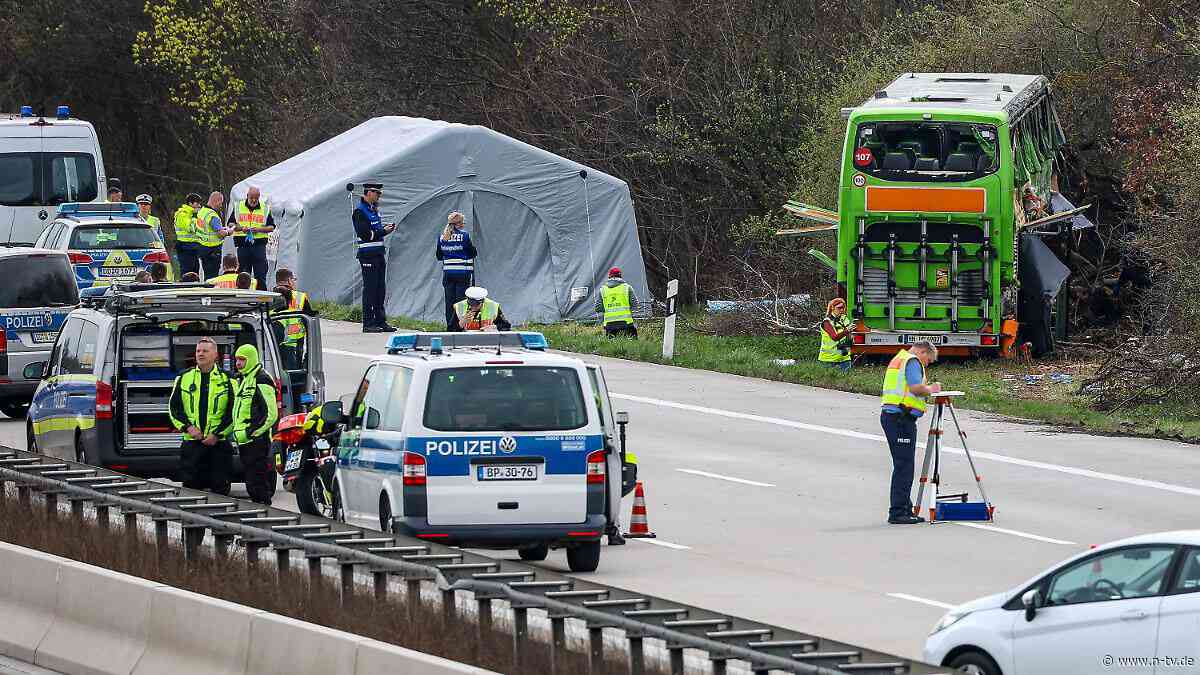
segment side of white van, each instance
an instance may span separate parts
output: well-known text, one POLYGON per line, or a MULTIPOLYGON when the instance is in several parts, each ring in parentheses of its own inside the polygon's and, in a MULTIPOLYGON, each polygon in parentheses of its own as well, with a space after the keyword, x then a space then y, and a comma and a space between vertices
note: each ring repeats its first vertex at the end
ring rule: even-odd
POLYGON ((24 106, 19 113, 0 115, 0 242, 32 244, 56 216, 58 205, 68 202, 103 201, 106 197, 106 178, 100 146, 94 127, 88 122, 71 118, 67 106, 60 106, 55 117, 34 116, 29 106, 24 106))

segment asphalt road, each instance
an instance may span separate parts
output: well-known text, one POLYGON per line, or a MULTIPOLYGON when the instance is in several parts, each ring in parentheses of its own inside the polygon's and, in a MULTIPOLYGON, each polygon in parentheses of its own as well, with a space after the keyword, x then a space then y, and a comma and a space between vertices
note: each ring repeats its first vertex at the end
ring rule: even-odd
MULTIPOLYGON (((1200 448, 1180 443, 1059 432, 1039 425, 972 413, 959 415, 996 514, 995 525, 888 526, 885 522, 890 460, 879 426, 877 398, 720 374, 586 356, 603 364, 616 407, 630 411, 629 446, 638 454, 647 495, 649 522, 660 538, 604 549, 596 580, 918 659, 926 634, 945 607, 1009 588, 1087 546, 1141 533, 1196 527, 1195 513, 1200 502, 1200 448)), ((329 398, 353 391, 369 356, 383 352, 386 335, 363 335, 355 324, 324 322, 323 331, 329 398)), ((942 457, 945 493, 974 488, 965 458, 951 450, 942 457)), ((24 447, 23 424, 4 420, 0 422, 0 443, 24 447)), ((565 554, 556 552, 543 564, 565 572, 565 554)), ((280 491, 275 505, 294 509, 294 498, 280 491)), ((948 434, 947 446, 962 446, 948 434)))

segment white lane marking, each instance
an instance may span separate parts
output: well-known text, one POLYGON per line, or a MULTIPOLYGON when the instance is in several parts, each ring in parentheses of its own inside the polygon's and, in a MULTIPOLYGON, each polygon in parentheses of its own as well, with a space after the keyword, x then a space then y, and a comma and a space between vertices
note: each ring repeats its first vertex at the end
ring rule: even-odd
POLYGON ((750 480, 738 478, 697 470, 677 468, 676 470, 680 472, 728 481, 743 484, 762 487, 775 487, 775 484, 766 483, 750 480))
MULTIPOLYGON (((885 436, 865 433, 777 418, 737 412, 626 394, 610 393, 612 398, 730 418, 752 421, 858 439, 879 442, 886 442, 885 436)), ((1200 496, 1200 488, 1196 488, 1150 480, 1018 458, 989 452, 973 451, 972 457, 1025 467, 1114 482, 1192 496, 1200 496)), ((966 454, 961 448, 943 446, 942 451, 960 455, 966 454)), ((919 443, 918 447, 924 447, 924 443, 919 443)))
POLYGON ((1079 545, 1075 542, 1064 540, 1008 529, 976 523, 949 521, 956 525, 994 532, 1006 534, 1025 538, 1048 543, 1063 545, 1074 546, 1079 545))
POLYGON ((691 550, 690 546, 683 545, 665 541, 654 538, 635 538, 630 540, 655 545, 676 550, 691 550))
POLYGON ((886 595, 889 597, 905 600, 948 610, 956 606, 955 605, 935 600, 920 597, 903 593, 887 593, 886 595))
MULTIPOLYGON (((883 436, 777 418, 725 410, 619 393, 609 393, 612 398, 730 418, 752 421, 845 437, 878 442, 887 442, 883 436)), ((1102 480, 1187 495, 1200 497, 1200 488, 1185 486, 1097 471, 1024 459, 989 452, 973 451, 973 457, 1019 466, 1102 480)), ((370 359, 376 358, 376 355, 325 348, 324 352, 333 354, 370 359)), ((943 446, 943 451, 960 455, 965 454, 961 448, 943 446)), ((924 447, 924 443, 919 443, 918 447, 924 447)))

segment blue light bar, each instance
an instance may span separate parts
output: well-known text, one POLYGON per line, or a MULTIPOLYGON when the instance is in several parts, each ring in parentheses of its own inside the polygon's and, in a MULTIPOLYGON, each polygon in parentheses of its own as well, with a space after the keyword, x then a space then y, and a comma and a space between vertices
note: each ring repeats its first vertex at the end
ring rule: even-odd
POLYGON ((28 105, 24 105, 20 107, 19 113, 20 117, 25 118, 29 118, 33 117, 33 111, 32 106, 28 105))
POLYGON ((538 332, 521 332, 520 334, 523 345, 527 349, 545 351, 548 347, 548 342, 542 333, 538 332))
POLYGON ((394 353, 402 351, 415 349, 417 342, 418 334, 408 333, 406 334, 396 334, 391 336, 388 342, 387 349, 389 353, 394 353))
POLYGON ((56 115, 58 119, 63 120, 70 118, 70 110, 69 106, 63 105, 58 105, 56 111, 56 115))
POLYGON ((86 203, 70 202, 59 205, 58 212, 59 216, 69 217, 128 216, 136 217, 140 213, 137 204, 132 202, 90 202, 86 203))

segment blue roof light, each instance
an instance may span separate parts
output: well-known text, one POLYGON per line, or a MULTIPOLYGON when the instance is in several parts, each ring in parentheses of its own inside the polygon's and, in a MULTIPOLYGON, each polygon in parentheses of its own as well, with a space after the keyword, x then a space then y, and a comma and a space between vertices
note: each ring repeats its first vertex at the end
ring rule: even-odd
POLYGON ((70 118, 70 110, 69 106, 63 105, 59 105, 56 110, 56 115, 58 119, 63 120, 70 118))
POLYGON ((130 202, 91 202, 85 203, 70 202, 59 205, 58 216, 78 218, 82 217, 125 216, 137 217, 139 213, 138 204, 130 202))
POLYGON ((396 334, 391 336, 388 342, 387 349, 389 353, 395 353, 402 351, 415 349, 417 342, 417 335, 412 333, 407 333, 403 334, 396 334))
POLYGON ((20 107, 19 113, 20 117, 25 118, 29 118, 33 117, 33 111, 32 106, 28 105, 24 105, 20 107))
POLYGON ((521 332, 520 334, 523 345, 526 349, 545 351, 548 347, 548 342, 542 333, 538 332, 521 332))

